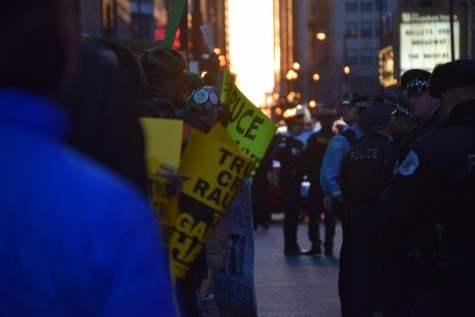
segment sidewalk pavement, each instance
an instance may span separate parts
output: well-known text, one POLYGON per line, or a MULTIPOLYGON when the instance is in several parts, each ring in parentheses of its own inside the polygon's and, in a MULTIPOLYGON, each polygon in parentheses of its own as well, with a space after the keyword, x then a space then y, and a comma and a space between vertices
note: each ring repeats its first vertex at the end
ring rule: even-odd
MULTIPOLYGON (((291 317, 295 316, 304 317, 341 317, 338 291, 338 265, 341 242, 341 224, 337 223, 334 252, 334 257, 299 255, 301 256, 284 256, 283 249, 283 226, 281 222, 281 215, 274 215, 273 221, 267 231, 261 227, 254 232, 255 254, 254 280, 258 313, 258 317, 291 317), (280 217, 278 221, 274 221, 275 216, 280 217)), ((311 244, 308 238, 308 227, 306 223, 300 223, 298 233, 298 243, 303 250, 310 250, 311 244)), ((321 222, 320 233, 322 237, 325 232, 321 222)))

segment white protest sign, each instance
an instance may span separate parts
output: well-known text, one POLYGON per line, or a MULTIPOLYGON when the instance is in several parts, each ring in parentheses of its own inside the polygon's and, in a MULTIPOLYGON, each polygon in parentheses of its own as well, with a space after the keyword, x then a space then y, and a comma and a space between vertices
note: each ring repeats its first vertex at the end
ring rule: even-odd
POLYGON ((242 185, 231 204, 228 208, 225 215, 228 225, 228 253, 225 266, 222 270, 214 269, 212 273, 214 296, 215 300, 220 316, 232 316, 257 317, 257 307, 254 284, 254 242, 252 216, 251 183, 251 179, 248 177, 246 183, 242 185))
POLYGON ((210 52, 214 52, 215 45, 214 40, 213 31, 211 23, 207 23, 200 26, 201 31, 205 39, 207 44, 210 51, 210 52))

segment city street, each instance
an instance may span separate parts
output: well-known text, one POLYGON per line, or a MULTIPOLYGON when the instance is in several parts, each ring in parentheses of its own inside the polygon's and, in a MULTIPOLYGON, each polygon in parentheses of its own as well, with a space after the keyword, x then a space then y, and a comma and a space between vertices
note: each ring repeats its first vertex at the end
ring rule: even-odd
MULTIPOLYGON (((263 317, 317 316, 322 317, 340 317, 340 307, 338 293, 338 259, 341 243, 341 225, 337 222, 334 253, 333 257, 318 256, 310 257, 305 255, 289 257, 283 255, 283 227, 281 219, 283 215, 273 215, 273 221, 269 229, 265 230, 261 227, 254 232, 255 246, 255 268, 254 279, 258 312, 258 316, 263 317)), ((298 241, 302 249, 309 249, 311 245, 307 237, 308 227, 306 223, 300 223, 298 234, 298 241)), ((321 223, 321 236, 324 230, 321 223)))

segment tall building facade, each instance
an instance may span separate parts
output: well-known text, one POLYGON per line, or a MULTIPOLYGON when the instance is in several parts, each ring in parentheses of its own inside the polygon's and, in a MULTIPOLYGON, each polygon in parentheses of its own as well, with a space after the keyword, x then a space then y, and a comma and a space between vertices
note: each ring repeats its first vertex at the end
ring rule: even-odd
POLYGON ((310 95, 325 106, 338 106, 346 92, 350 90, 363 94, 380 94, 382 89, 378 79, 378 55, 385 37, 392 32, 394 13, 397 7, 397 0, 344 0, 340 1, 324 0, 313 0, 313 6, 314 18, 310 24, 315 35, 313 42, 314 65, 312 71, 319 76, 312 76, 311 86, 313 91, 310 95), (321 34, 325 34, 325 38, 321 38, 321 34))

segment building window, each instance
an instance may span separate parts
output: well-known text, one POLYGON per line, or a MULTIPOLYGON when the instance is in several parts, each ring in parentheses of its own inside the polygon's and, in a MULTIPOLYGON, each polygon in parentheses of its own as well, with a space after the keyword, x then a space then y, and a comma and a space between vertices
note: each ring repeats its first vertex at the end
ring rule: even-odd
POLYGON ((349 38, 356 38, 357 36, 357 23, 355 22, 346 22, 346 32, 345 36, 349 38))
POLYGON ((361 37, 366 38, 372 37, 372 25, 371 21, 362 21, 360 26, 361 28, 361 37))
POLYGON ((346 53, 347 53, 346 59, 347 57, 347 62, 349 65, 350 66, 354 66, 358 65, 358 53, 357 49, 348 49, 346 53))
POLYGON ((361 11, 371 11, 372 9, 372 1, 370 0, 361 0, 361 5, 360 3, 361 11))
POLYGON ((353 12, 357 11, 357 0, 346 0, 346 11, 349 12, 353 12))
POLYGON ((385 11, 387 10, 387 1, 385 0, 375 0, 375 5, 376 11, 380 11, 381 9, 381 3, 382 5, 382 10, 385 11))
POLYGON ((364 65, 369 65, 373 64, 374 60, 373 59, 372 49, 370 48, 363 48, 361 51, 361 64, 364 65))
POLYGON ((381 25, 379 20, 375 21, 375 35, 378 37, 380 37, 380 29, 381 25))

